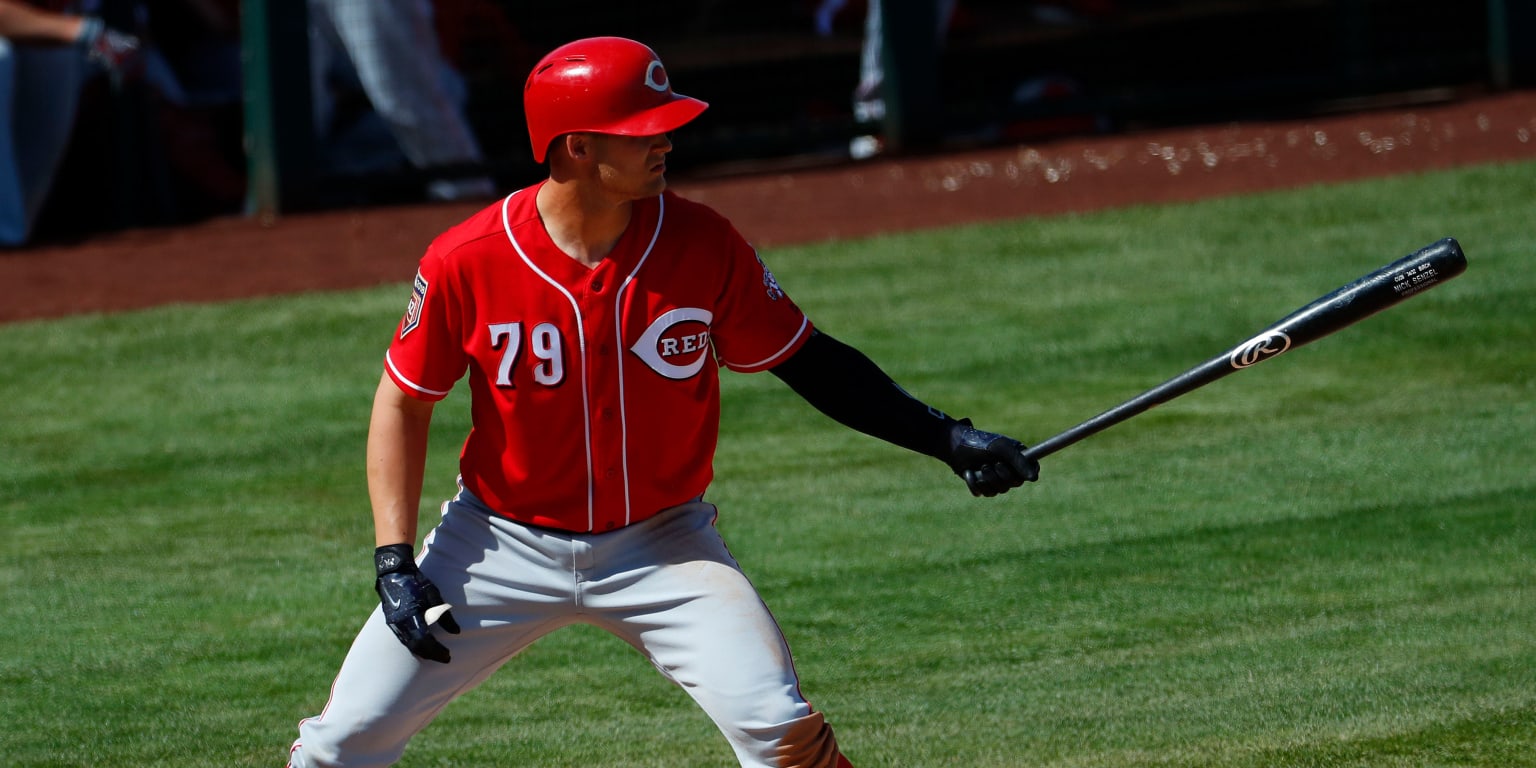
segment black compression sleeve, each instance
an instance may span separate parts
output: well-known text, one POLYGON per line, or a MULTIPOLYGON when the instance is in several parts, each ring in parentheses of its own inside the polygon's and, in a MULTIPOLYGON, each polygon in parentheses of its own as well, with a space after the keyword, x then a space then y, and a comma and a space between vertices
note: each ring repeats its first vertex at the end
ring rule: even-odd
POLYGON ((940 411, 925 404, 908 394, 863 353, 817 330, 790 359, 770 370, 801 397, 822 413, 848 427, 913 451, 943 460, 950 452, 950 426, 956 422, 940 411))

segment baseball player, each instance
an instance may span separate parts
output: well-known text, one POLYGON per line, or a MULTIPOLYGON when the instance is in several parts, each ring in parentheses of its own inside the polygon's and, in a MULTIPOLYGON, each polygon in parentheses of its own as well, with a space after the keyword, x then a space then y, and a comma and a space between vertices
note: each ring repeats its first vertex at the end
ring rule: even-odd
POLYGON ((534 156, 548 165, 548 179, 508 196, 437 237, 421 260, 406 310, 386 352, 367 439, 367 477, 376 531, 376 587, 381 603, 363 626, 344 661, 322 714, 303 721, 290 754, 291 768, 389 765, 452 699, 476 685, 537 639, 573 622, 595 625, 624 639, 689 694, 721 730, 742 766, 828 768, 848 766, 823 715, 802 696, 785 638, 715 529, 716 508, 706 500, 719 424, 719 366, 742 372, 771 371, 821 411, 852 428, 945 461, 976 495, 993 496, 1037 478, 1038 468, 1015 439, 976 429, 912 398, 863 355, 814 327, 732 225, 718 213, 665 189, 669 133, 700 115, 706 103, 674 92, 660 58, 641 42, 611 37, 574 41, 544 56, 527 79, 523 100, 534 156), (432 408, 462 378, 471 389, 472 428, 461 451, 459 490, 416 552, 418 508, 432 408))

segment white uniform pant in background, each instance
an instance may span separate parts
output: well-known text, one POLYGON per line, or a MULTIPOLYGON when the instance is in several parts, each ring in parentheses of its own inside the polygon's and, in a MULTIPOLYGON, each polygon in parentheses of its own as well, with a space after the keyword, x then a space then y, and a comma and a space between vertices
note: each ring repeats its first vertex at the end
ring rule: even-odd
MULTIPOLYGON (((293 768, 390 765, 400 757, 408 741, 455 697, 468 691, 540 637, 575 622, 595 625, 621 638, 644 654, 661 673, 684 688, 722 731, 743 766, 831 768, 839 758, 831 730, 798 691, 798 679, 782 633, 714 527, 715 507, 701 502, 682 505, 643 522, 604 534, 573 534, 524 526, 490 514, 467 490, 444 506, 443 520, 427 538, 420 560, 421 571, 438 587, 463 633, 434 633, 452 652, 448 665, 416 658, 394 637, 376 608, 359 634, 342 666, 323 714, 303 722, 290 759, 293 768)), ((516 728, 519 702, 507 702, 508 728, 516 728)))
POLYGON ((70 142, 82 88, 89 73, 87 58, 78 46, 20 46, 0 37, 0 245, 13 246, 26 244, 70 142))
MULTIPOLYGON (((483 163, 482 150, 464 111, 464 84, 458 72, 444 59, 439 45, 430 0, 309 0, 312 83, 317 134, 324 137, 329 131, 334 106, 324 82, 337 54, 350 66, 372 107, 394 136, 404 157, 417 168, 483 163)), ((488 177, 434 180, 429 186, 429 195, 435 199, 494 196, 494 185, 488 177)))

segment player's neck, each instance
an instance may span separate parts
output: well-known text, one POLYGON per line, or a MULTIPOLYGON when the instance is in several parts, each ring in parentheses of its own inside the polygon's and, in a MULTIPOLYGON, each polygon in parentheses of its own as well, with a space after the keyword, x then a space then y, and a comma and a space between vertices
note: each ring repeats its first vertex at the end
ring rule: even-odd
POLYGON ((633 201, 614 201, 585 194, 582 186, 549 181, 539 188, 536 198, 537 209, 547 233, 558 248, 573 259, 589 267, 594 267, 610 253, 627 228, 633 209, 633 201))

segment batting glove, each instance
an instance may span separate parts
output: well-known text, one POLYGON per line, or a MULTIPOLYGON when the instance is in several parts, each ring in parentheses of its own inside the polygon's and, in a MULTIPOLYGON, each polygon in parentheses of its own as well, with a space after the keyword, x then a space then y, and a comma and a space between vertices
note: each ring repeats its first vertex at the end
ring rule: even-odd
POLYGON ((117 75, 130 75, 135 73, 140 63, 141 42, 136 36, 110 29, 99 17, 86 17, 76 41, 86 52, 88 59, 108 72, 117 75))
POLYGON ((1017 440, 1002 435, 975 429, 969 419, 963 419, 952 425, 950 439, 950 453, 947 462, 954 472, 964 480, 973 496, 992 497, 1039 478, 1039 462, 1025 456, 1026 446, 1017 440))
MULTIPOLYGON (((450 652, 430 632, 426 613, 429 608, 445 604, 438 590, 418 569, 414 559, 413 548, 409 543, 377 547, 374 556, 377 574, 375 587, 379 595, 385 621, 402 644, 418 657, 442 663, 450 662, 450 652)), ((437 622, 444 630, 457 635, 461 630, 450 613, 444 612, 437 622)))

